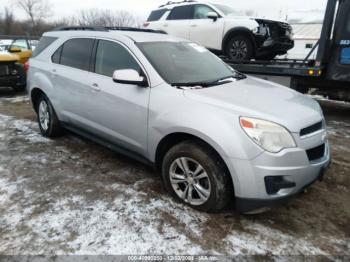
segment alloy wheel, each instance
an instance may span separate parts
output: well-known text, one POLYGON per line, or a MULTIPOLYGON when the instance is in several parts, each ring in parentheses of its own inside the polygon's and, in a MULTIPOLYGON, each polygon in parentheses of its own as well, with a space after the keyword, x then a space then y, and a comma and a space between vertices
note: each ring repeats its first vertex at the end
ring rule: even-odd
POLYGON ((209 177, 205 169, 197 162, 193 159, 186 157, 181 157, 174 160, 170 166, 169 177, 170 175, 170 182, 173 189, 177 195, 179 197, 188 204, 198 206, 203 204, 208 201, 211 194, 211 185, 209 177))
POLYGON ((230 54, 232 59, 240 61, 245 59, 247 57, 248 51, 248 46, 246 42, 242 40, 237 40, 233 42, 231 47, 230 50, 230 54))
POLYGON ((50 115, 48 105, 46 101, 44 100, 43 99, 40 103, 38 113, 40 125, 43 130, 46 131, 48 130, 50 121, 50 115))

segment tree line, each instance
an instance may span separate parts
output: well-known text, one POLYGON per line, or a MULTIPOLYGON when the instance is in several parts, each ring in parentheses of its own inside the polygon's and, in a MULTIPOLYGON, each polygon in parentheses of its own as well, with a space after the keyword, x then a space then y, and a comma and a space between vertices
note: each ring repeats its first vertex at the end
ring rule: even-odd
POLYGON ((142 20, 129 12, 121 10, 119 11, 113 11, 105 9, 83 9, 77 12, 77 14, 69 17, 65 17, 55 20, 49 19, 53 14, 52 5, 49 0, 13 0, 12 5, 10 6, 5 6, 0 12, 0 35, 29 35, 35 37, 39 37, 45 32, 57 27, 62 26, 127 26, 140 27, 142 23, 142 20), (13 11, 21 9, 26 15, 25 19, 19 19, 13 11))

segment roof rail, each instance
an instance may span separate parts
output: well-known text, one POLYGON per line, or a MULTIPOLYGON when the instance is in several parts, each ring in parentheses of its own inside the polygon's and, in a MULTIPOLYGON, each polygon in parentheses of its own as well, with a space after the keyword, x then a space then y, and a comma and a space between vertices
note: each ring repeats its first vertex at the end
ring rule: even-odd
POLYGON ((112 31, 126 31, 139 32, 158 33, 163 33, 163 32, 155 30, 149 29, 144 29, 133 27, 128 27, 110 26, 64 26, 53 29, 52 31, 105 31, 103 32, 112 31))
POLYGON ((180 1, 172 2, 174 1, 169 1, 165 4, 159 6, 159 8, 171 5, 174 5, 184 3, 189 3, 198 2, 195 0, 182 0, 184 1, 180 1))

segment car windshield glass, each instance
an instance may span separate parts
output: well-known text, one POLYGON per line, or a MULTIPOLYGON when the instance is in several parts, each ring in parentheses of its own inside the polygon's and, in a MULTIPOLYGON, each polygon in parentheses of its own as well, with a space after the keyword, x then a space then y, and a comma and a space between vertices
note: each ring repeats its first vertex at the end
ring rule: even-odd
POLYGON ((194 43, 184 42, 147 42, 143 43, 139 43, 138 46, 163 79, 170 84, 180 86, 186 86, 197 85, 206 86, 220 84, 220 81, 229 78, 235 78, 240 79, 244 76, 235 71, 220 59, 205 48, 194 43))
POLYGON ((215 7, 219 9, 223 14, 224 12, 224 15, 239 15, 239 13, 235 11, 235 10, 228 6, 219 4, 214 4, 215 7))

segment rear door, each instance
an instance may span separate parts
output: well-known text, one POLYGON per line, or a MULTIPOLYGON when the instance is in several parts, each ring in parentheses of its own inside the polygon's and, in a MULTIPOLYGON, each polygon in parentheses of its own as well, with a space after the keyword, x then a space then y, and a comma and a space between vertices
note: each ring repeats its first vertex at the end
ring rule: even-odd
POLYGON ((51 68, 50 77, 55 89, 55 93, 57 97, 56 101, 59 101, 60 114, 72 124, 80 125, 84 124, 83 112, 86 110, 90 110, 90 108, 86 107, 87 99, 91 99, 90 82, 91 82, 90 63, 91 56, 95 40, 91 38, 75 38, 67 41, 54 53, 51 59, 53 63, 51 68))
POLYGON ((221 50, 222 36, 223 35, 224 21, 218 13, 218 19, 215 21, 212 19, 208 18, 208 13, 211 12, 217 13, 216 11, 209 6, 204 4, 195 4, 194 7, 194 16, 192 20, 190 20, 190 40, 204 46, 208 48, 214 49, 221 50))
POLYGON ((339 5, 337 19, 336 19, 334 39, 334 45, 332 49, 332 54, 330 59, 330 63, 328 67, 328 73, 327 77, 332 80, 350 82, 350 0, 341 0, 339 5))
POLYGON ((182 5, 184 6, 180 6, 174 7, 170 13, 165 21, 163 21, 162 28, 161 30, 165 31, 169 35, 186 39, 190 39, 190 21, 192 20, 193 16, 194 6, 192 5, 182 5))

